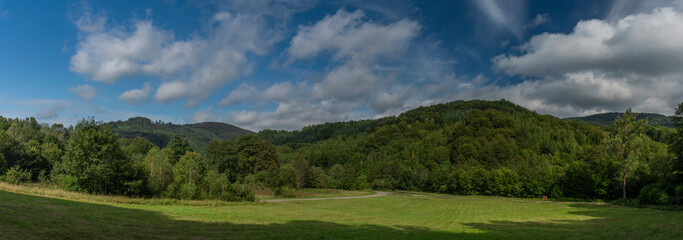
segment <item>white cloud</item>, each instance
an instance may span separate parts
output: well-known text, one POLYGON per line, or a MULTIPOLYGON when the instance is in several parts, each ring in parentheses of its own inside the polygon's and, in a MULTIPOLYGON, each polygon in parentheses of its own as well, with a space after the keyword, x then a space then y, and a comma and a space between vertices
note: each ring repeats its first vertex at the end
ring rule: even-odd
POLYGON ((530 26, 534 27, 548 23, 550 21, 550 17, 548 13, 544 13, 546 14, 539 14, 530 22, 530 26))
POLYGON ((565 117, 609 111, 621 111, 632 106, 637 111, 670 114, 677 103, 683 101, 683 68, 683 41, 683 14, 671 8, 654 9, 651 13, 630 15, 616 21, 591 20, 579 22, 570 34, 555 34, 545 33, 533 37, 520 48, 524 51, 519 55, 500 55, 493 59, 494 68, 502 71, 509 75, 530 76, 534 77, 515 85, 496 87, 489 86, 475 91, 487 98, 494 96, 505 97, 517 103, 543 113, 547 113, 565 117))
POLYGON ((267 128, 284 129, 297 129, 308 125, 326 122, 372 117, 378 112, 387 112, 402 106, 407 99, 412 98, 412 87, 395 85, 394 78, 404 69, 400 67, 386 67, 381 65, 388 57, 395 61, 403 57, 411 42, 419 33, 421 27, 417 22, 407 19, 398 20, 392 23, 381 24, 365 20, 362 11, 348 12, 340 10, 333 15, 329 15, 314 24, 307 26, 300 26, 287 51, 290 65, 296 61, 303 61, 319 56, 329 54, 330 60, 341 63, 325 74, 322 80, 311 80, 294 84, 289 82, 277 83, 254 94, 252 89, 237 89, 221 102, 233 103, 253 95, 252 100, 267 100, 277 103, 277 108, 273 111, 245 111, 229 114, 224 120, 252 130, 267 128))
POLYGON ((202 111, 197 112, 192 116, 192 120, 196 123, 200 123, 209 121, 213 121, 218 117, 214 114, 213 113, 213 108, 211 107, 208 108, 202 111))
POLYGON ((616 72, 623 71, 647 75, 658 75, 682 72, 683 56, 683 25, 683 14, 674 11, 670 7, 656 10, 649 14, 630 15, 613 24, 600 20, 591 20, 579 22, 571 34, 555 34, 545 33, 532 37, 530 41, 522 46, 524 54, 519 56, 509 55, 500 55, 493 59, 495 68, 499 69, 510 75, 541 76, 588 70, 594 70, 616 72))
POLYGON ((36 118, 40 120, 47 120, 56 118, 58 115, 57 111, 60 109, 57 107, 51 107, 53 108, 48 108, 40 109, 36 114, 36 118))
MULTIPOLYGON (((261 95, 262 98, 268 100, 278 102, 283 102, 294 97, 296 89, 294 85, 290 82, 283 82, 281 83, 276 83, 271 86, 264 91, 261 95)), ((298 86, 301 87, 303 86, 298 86)))
POLYGON ((639 0, 613 0, 610 8, 606 16, 606 21, 612 23, 617 21, 629 15, 641 13, 650 12, 656 8, 673 7, 678 11, 683 10, 683 0, 649 0, 645 1, 639 0))
POLYGON ((151 91, 152 91, 150 83, 145 83, 142 89, 132 89, 127 91, 123 93, 119 96, 119 100, 120 100, 132 105, 136 105, 142 102, 148 101, 151 91))
POLYGON ((219 102, 219 106, 225 106, 238 104, 246 101, 253 100, 256 96, 258 94, 258 90, 254 87, 250 85, 246 84, 242 84, 230 93, 227 97, 223 99, 219 102))
POLYGON ((323 81, 314 85, 312 91, 311 98, 317 100, 334 99, 343 101, 360 100, 368 100, 374 96, 380 89, 386 88, 391 85, 391 79, 386 76, 380 76, 375 73, 366 67, 360 66, 354 66, 344 65, 336 68, 326 76, 323 81))
POLYGON ((341 104, 339 105, 327 103, 312 104, 304 102, 285 102, 279 104, 275 111, 244 111, 229 114, 224 121, 255 131, 263 129, 299 129, 305 126, 327 122, 333 122, 359 118, 349 113, 356 107, 354 106, 348 106, 341 104))
POLYGON ((159 29, 150 21, 136 21, 131 30, 122 26, 106 27, 106 18, 95 18, 87 12, 74 23, 81 31, 81 36, 76 53, 71 59, 70 70, 90 77, 95 81, 112 83, 126 77, 145 76, 155 77, 163 81, 154 95, 155 101, 168 102, 179 99, 187 99, 187 106, 193 107, 205 100, 211 93, 244 74, 250 73, 251 67, 248 63, 248 54, 261 55, 267 53, 269 46, 282 37, 278 31, 268 31, 266 22, 261 16, 223 12, 216 13, 207 23, 206 33, 202 35, 197 34, 186 40, 177 40, 173 33, 159 29))
POLYGON ((73 93, 87 101, 90 101, 95 98, 99 91, 94 87, 90 85, 84 84, 86 85, 79 85, 70 89, 69 91, 73 93))
POLYGON ((300 27, 296 36, 292 38, 288 52, 291 59, 305 59, 314 57, 322 52, 333 51, 336 58, 342 58, 351 57, 353 62, 366 62, 374 60, 379 56, 391 56, 404 51, 409 41, 419 33, 420 25, 414 21, 405 19, 386 25, 381 25, 371 22, 362 22, 364 15, 360 10, 350 13, 340 9, 335 15, 327 16, 322 20, 311 26, 300 27))

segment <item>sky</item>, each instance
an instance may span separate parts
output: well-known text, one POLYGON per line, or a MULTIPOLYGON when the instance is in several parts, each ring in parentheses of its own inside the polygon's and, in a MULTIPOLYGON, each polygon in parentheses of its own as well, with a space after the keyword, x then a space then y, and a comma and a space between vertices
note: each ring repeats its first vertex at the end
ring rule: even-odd
POLYGON ((251 130, 276 129, 295 130, 313 124, 390 116, 418 107, 460 100, 480 99, 493 100, 505 99, 540 113, 563 117, 582 116, 628 109, 671 115, 683 96, 683 0, 533 1, 529 0, 391 1, 279 1, 271 0, 203 1, 161 0, 115 1, 71 1, 0 0, 0 116, 16 118, 35 117, 39 122, 73 124, 85 117, 92 116, 101 121, 125 120, 136 115, 173 123, 224 122, 251 130))

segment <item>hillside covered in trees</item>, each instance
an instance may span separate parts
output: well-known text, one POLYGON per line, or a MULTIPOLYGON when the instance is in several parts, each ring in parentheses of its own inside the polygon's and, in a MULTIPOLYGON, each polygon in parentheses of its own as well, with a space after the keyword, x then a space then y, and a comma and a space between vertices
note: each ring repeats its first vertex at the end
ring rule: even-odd
MULTIPOLYGON (((461 194, 474 194, 531 197, 547 195, 557 198, 615 199, 621 197, 625 188, 628 197, 637 197, 645 186, 672 180, 675 176, 672 166, 675 158, 668 149, 676 137, 674 130, 642 125, 642 131, 633 134, 639 138, 638 151, 629 151, 629 161, 625 163, 612 147, 617 136, 618 129, 609 127, 604 128, 535 113, 505 100, 492 102, 475 100, 455 102, 414 109, 398 116, 378 119, 325 124, 307 127, 297 132, 265 130, 258 134, 276 145, 284 164, 290 163, 296 167, 303 160, 310 166, 308 178, 303 178, 307 186, 351 189, 369 187, 377 189, 396 189, 461 194)), ((679 196, 676 201, 680 202, 681 189, 669 187, 666 194, 679 196)))
POLYGON ((117 121, 107 123, 112 129, 115 132, 121 137, 132 139, 136 137, 144 137, 153 143, 158 147, 163 147, 167 145, 174 135, 180 136, 189 140, 191 146, 196 149, 201 149, 213 140, 222 140, 235 138, 252 132, 229 124, 217 122, 208 122, 180 125, 181 124, 166 123, 158 121, 154 122, 147 118, 141 117, 135 117, 124 121, 117 121))
MULTIPOLYGON (((605 113, 597 114, 581 117, 575 117, 567 118, 565 119, 575 120, 596 126, 607 127, 612 125, 617 117, 624 113, 610 112, 612 113, 605 113)), ((653 126, 661 126, 670 128, 674 128, 673 123, 670 118, 664 115, 652 113, 639 113, 636 120, 642 120, 647 119, 649 124, 653 126)))
MULTIPOLYGON (((307 127, 299 131, 283 131, 267 130, 230 139, 212 140, 202 149, 196 148, 190 139, 175 135, 171 137, 163 148, 143 137, 128 138, 114 130, 121 125, 100 123, 86 118, 74 127, 40 125, 32 118, 23 120, 0 118, 0 176, 7 182, 43 182, 71 190, 96 193, 189 199, 251 200, 253 189, 272 189, 275 194, 287 196, 296 188, 379 189, 420 191, 467 195, 490 195, 520 197, 537 197, 545 195, 555 198, 611 199, 628 198, 643 204, 679 204, 683 203, 683 113, 683 105, 678 108, 672 120, 677 130, 649 125, 629 110, 608 127, 599 127, 572 120, 564 120, 548 115, 541 115, 507 101, 487 101, 476 100, 455 102, 414 109, 395 117, 323 124, 307 127)), ((140 129, 153 133, 167 124, 133 119, 128 121, 128 129, 140 129)))

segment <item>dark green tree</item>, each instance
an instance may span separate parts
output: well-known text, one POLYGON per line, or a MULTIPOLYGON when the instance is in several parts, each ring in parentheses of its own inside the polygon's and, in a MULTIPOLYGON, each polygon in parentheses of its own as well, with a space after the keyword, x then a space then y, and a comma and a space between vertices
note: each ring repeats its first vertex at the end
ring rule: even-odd
POLYGON ((124 151, 130 156, 136 155, 140 155, 145 156, 148 152, 151 149, 156 147, 154 144, 145 138, 141 137, 137 137, 130 141, 128 145, 124 147, 124 151))
POLYGON ((68 142, 66 150, 61 162, 55 166, 59 184, 63 187, 70 190, 85 191, 91 193, 136 195, 141 193, 144 186, 144 179, 134 167, 133 163, 128 159, 119 145, 118 136, 107 126, 95 121, 93 117, 78 122, 68 142))
POLYGON ((190 152, 194 151, 190 145, 188 140, 187 139, 177 135, 174 135, 172 139, 171 139, 166 147, 174 152, 175 159, 176 161, 178 160, 188 152, 190 152))
POLYGON ((226 140, 220 141, 212 141, 204 148, 205 158, 207 165, 210 169, 216 169, 220 173, 225 173, 231 181, 235 181, 237 179, 238 171, 238 161, 239 161, 237 149, 235 147, 232 141, 226 140))

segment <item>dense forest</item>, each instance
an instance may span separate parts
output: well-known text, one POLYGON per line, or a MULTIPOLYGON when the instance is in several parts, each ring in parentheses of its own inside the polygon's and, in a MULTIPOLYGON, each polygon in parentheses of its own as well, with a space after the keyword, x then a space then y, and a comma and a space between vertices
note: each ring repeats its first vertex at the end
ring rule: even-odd
MULTIPOLYGON (((609 127, 613 124, 617 117, 621 116, 623 113, 612 112, 606 113, 597 114, 581 117, 577 117, 565 118, 567 119, 574 120, 587 123, 592 125, 604 127, 609 127)), ((664 115, 651 113, 641 113, 637 115, 637 120, 642 120, 647 119, 649 125, 656 126, 661 126, 670 128, 674 128, 673 123, 670 118, 664 115)))
POLYGON ((147 118, 141 117, 136 117, 123 121, 118 121, 105 123, 111 127, 113 131, 123 138, 133 139, 137 137, 143 137, 150 141, 158 147, 164 148, 174 136, 179 136, 188 139, 191 146, 195 149, 203 149, 211 140, 222 140, 235 138, 252 132, 229 124, 217 122, 206 122, 200 123, 179 125, 168 122, 154 121, 154 122, 147 118))
POLYGON ((653 126, 630 111, 618 116, 612 125, 604 127, 538 114, 507 101, 487 101, 476 100, 452 102, 414 109, 395 117, 314 125, 295 131, 265 130, 231 139, 211 141, 200 150, 186 138, 177 135, 170 138, 163 148, 143 137, 123 138, 113 130, 113 126, 86 118, 73 127, 40 125, 32 118, 20 120, 0 118, 0 176, 7 182, 42 182, 70 190, 106 194, 193 199, 254 200, 251 190, 269 188, 277 195, 288 196, 297 188, 377 189, 422 191, 466 195, 491 195, 521 197, 538 197, 544 195, 557 199, 597 199, 610 200, 624 198, 642 204, 683 204, 683 103, 679 106, 671 120, 676 128, 653 126))

